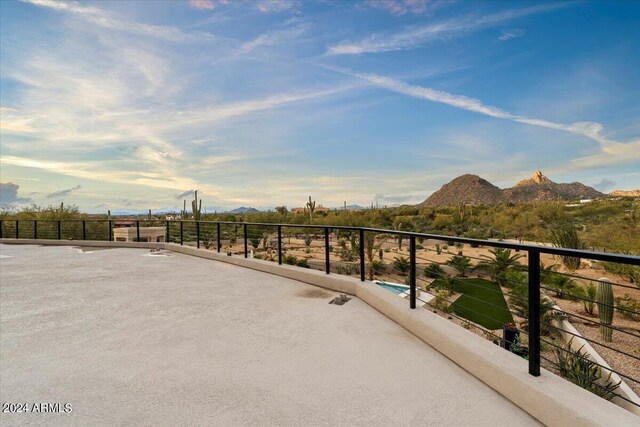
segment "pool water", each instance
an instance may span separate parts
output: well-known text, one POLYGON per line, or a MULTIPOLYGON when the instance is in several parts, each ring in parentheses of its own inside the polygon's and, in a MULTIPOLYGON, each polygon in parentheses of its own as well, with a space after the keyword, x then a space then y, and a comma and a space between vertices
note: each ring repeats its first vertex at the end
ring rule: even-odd
POLYGON ((408 286, 397 285, 379 281, 376 281, 375 284, 385 289, 398 295, 399 295, 410 290, 408 286))

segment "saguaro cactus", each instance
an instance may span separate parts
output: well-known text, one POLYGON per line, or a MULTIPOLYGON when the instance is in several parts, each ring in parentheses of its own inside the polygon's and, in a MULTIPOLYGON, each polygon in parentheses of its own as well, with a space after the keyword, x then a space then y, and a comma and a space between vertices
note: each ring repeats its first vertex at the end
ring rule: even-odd
POLYGON ((604 324, 600 326, 601 335, 605 342, 612 342, 612 330, 610 326, 606 326, 612 324, 614 306, 612 285, 610 280, 606 278, 600 278, 598 286, 596 299, 597 299, 599 318, 601 324, 604 324))
POLYGON ((197 191, 196 189, 194 193, 195 195, 195 200, 192 201, 192 215, 195 220, 198 221, 200 220, 202 200, 200 199, 198 204, 198 198, 197 191))
POLYGON ((306 204, 305 211, 308 211, 310 216, 310 223, 312 223, 313 213, 315 211, 316 203, 314 200, 313 202, 310 195, 307 203, 306 204))

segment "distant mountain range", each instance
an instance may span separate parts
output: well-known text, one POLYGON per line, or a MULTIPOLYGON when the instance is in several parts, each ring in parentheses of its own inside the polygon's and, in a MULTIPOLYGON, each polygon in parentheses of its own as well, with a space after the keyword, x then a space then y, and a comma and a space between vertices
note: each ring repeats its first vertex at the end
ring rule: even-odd
POLYGON ((457 205, 461 203, 476 205, 483 204, 491 205, 505 202, 516 203, 550 200, 567 200, 588 199, 608 197, 609 196, 579 182, 569 183, 555 183, 545 176, 539 170, 529 179, 521 181, 512 188, 501 189, 482 178, 476 175, 466 174, 458 177, 443 186, 418 206, 438 206, 457 205))
POLYGON ((226 213, 236 214, 249 213, 259 212, 259 210, 255 208, 251 207, 240 207, 235 209, 227 211, 226 213))

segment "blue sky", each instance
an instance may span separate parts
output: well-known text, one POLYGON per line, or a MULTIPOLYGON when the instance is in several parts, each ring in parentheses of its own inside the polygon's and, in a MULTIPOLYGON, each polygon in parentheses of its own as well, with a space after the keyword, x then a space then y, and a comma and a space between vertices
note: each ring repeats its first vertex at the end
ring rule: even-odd
POLYGON ((309 195, 324 205, 418 203, 449 180, 464 173, 475 173, 504 188, 540 169, 555 182, 579 181, 603 190, 640 188, 640 2, 512 2, 389 0, 355 2, 241 1, 68 1, 26 0, 0 2, 0 148, 2 203, 75 204, 88 211, 181 207, 185 192, 198 189, 209 211, 242 206, 302 206, 309 195))

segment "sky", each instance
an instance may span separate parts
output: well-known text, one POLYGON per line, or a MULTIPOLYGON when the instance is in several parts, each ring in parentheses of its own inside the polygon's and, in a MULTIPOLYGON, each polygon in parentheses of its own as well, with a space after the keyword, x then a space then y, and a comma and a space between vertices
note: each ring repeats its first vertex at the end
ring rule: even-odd
POLYGON ((309 196, 324 206, 418 203, 454 177, 467 173, 477 174, 504 189, 540 170, 555 182, 582 182, 603 191, 640 188, 640 1, 564 2, 404 0, 326 1, 253 0, 99 1, 2 0, 0 12, 0 203, 14 206, 72 204, 87 212, 179 209, 198 190, 208 213, 247 205, 258 208, 303 206, 309 196))

